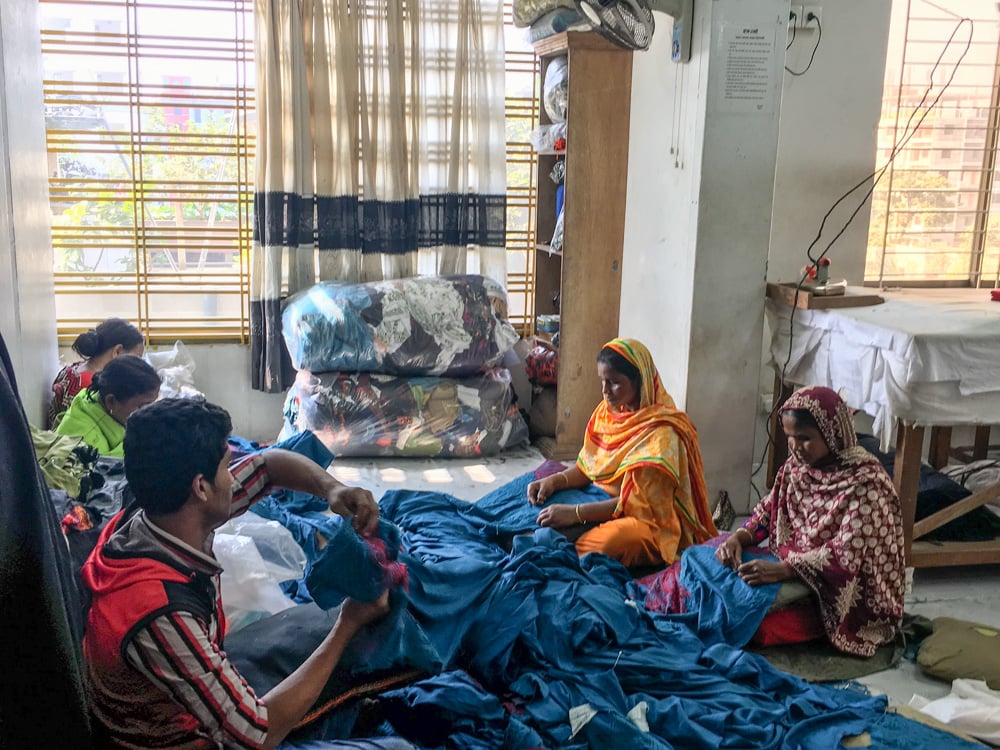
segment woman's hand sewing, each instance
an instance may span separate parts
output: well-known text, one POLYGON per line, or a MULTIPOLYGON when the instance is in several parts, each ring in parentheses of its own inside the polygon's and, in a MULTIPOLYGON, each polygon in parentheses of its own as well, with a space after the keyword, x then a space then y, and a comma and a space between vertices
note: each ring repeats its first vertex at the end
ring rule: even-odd
POLYGON ((792 578, 793 574, 791 569, 786 563, 760 559, 741 564, 737 571, 742 580, 749 585, 754 586, 780 582, 792 578))
POLYGON ((577 507, 579 506, 559 504, 554 504, 542 509, 537 518, 537 523, 544 527, 561 528, 574 525, 583 522, 578 520, 577 507))
POLYGON ((738 569, 742 562, 742 558, 743 546, 737 534, 732 534, 725 542, 716 549, 715 555, 718 561, 724 565, 734 570, 738 569))
POLYGON ((543 505, 554 494, 558 491, 568 489, 568 477, 562 473, 558 473, 530 483, 527 488, 527 494, 529 502, 533 505, 543 505))

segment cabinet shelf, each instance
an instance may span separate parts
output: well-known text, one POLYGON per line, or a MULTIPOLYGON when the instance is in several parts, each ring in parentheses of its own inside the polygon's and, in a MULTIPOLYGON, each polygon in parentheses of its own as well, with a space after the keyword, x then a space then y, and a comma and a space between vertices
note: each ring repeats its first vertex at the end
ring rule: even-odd
MULTIPOLYGON (((537 202, 535 217, 535 238, 551 238, 556 220, 556 185, 547 177, 554 157, 565 160, 563 223, 564 246, 572 249, 566 255, 545 243, 535 244, 534 269, 533 322, 541 315, 560 313, 559 367, 555 389, 554 427, 551 415, 544 416, 548 437, 536 435, 536 444, 547 457, 572 458, 580 450, 589 418, 602 396, 593 362, 604 343, 618 335, 625 213, 632 68, 632 52, 613 45, 596 34, 570 32, 546 38, 535 45, 542 81, 552 59, 562 54, 569 57, 567 128, 567 150, 534 152, 537 202)), ((549 124, 543 107, 540 116, 540 124, 549 124)))

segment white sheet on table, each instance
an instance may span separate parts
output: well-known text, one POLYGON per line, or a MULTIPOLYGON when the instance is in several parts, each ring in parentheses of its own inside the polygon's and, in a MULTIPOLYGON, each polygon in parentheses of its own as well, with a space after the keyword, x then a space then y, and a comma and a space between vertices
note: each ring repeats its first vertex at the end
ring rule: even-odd
MULTIPOLYGON (((992 424, 1000 422, 1000 303, 990 302, 988 290, 919 290, 887 296, 884 305, 833 310, 796 310, 791 355, 785 378, 794 383, 827 385, 839 391, 849 406, 873 415, 875 430, 885 448, 889 444, 896 418, 924 425, 992 424)), ((790 308, 768 300, 767 313, 772 334, 770 351, 774 365, 780 370, 788 355, 790 308)))

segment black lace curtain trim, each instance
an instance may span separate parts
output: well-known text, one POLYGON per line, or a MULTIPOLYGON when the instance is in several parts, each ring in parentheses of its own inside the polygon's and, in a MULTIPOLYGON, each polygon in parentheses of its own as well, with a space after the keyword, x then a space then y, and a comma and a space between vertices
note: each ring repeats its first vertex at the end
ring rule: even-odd
POLYGON ((364 253, 403 254, 426 247, 474 245, 504 247, 506 239, 506 195, 451 194, 428 195, 404 201, 362 201, 357 196, 304 198, 290 193, 267 192, 254 194, 254 242, 260 245, 292 247, 313 245, 320 250, 359 250, 364 253))

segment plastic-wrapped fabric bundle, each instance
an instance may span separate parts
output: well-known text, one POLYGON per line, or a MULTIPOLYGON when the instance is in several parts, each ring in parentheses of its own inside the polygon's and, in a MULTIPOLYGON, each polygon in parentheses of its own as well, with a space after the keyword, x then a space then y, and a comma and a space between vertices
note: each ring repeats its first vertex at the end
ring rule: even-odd
POLYGON ((284 412, 286 422, 283 436, 310 429, 336 456, 385 456, 466 457, 493 455, 503 449, 523 444, 528 440, 527 427, 514 401, 509 370, 494 369, 478 376, 458 379, 442 377, 402 377, 365 373, 331 373, 315 375, 307 371, 300 371, 286 398, 284 412))
POLYGON ((283 314, 283 334, 295 369, 316 372, 377 372, 398 375, 472 375, 497 365, 520 337, 507 320, 507 300, 503 288, 490 278, 474 275, 421 277, 355 284, 324 281, 294 296, 287 302, 283 314))

